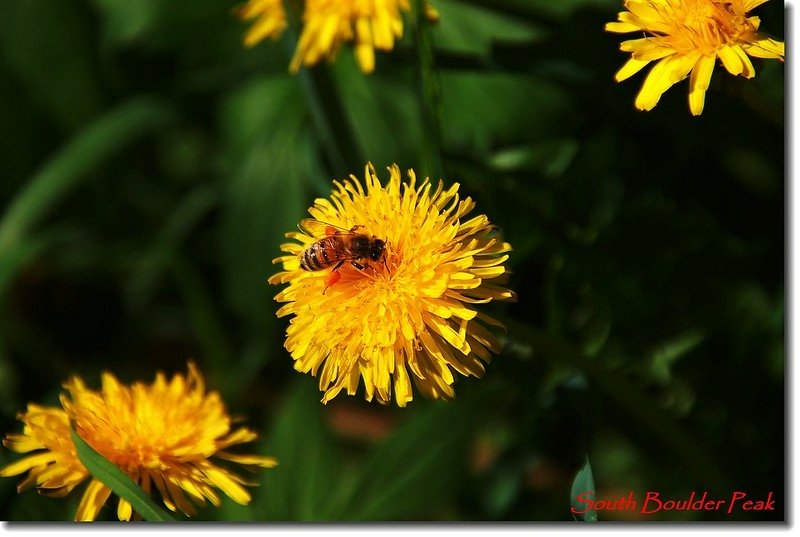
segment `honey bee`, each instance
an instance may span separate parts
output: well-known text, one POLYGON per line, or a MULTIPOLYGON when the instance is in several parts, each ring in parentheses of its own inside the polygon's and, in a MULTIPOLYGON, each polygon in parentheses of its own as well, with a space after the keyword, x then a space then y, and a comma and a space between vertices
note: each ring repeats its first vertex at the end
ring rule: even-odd
POLYGON ((354 226, 349 230, 313 219, 304 219, 299 223, 299 228, 314 237, 321 237, 307 248, 300 254, 300 267, 307 271, 319 271, 333 267, 325 282, 325 290, 339 281, 341 277, 339 269, 347 261, 358 270, 364 270, 369 261, 376 262, 382 261, 386 267, 386 242, 374 236, 370 236, 360 230, 365 226, 359 225, 354 226))

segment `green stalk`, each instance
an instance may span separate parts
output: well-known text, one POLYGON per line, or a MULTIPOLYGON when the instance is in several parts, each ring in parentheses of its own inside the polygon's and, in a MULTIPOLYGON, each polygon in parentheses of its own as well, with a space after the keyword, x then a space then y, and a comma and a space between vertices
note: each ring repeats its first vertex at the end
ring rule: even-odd
POLYGON ((430 23, 425 16, 425 8, 426 0, 413 0, 413 27, 418 64, 418 80, 423 132, 422 160, 420 168, 422 177, 441 177, 444 172, 441 155, 441 137, 442 114, 441 101, 442 95, 441 84, 435 69, 435 55, 433 41, 430 31, 430 23))
POLYGON ((311 114, 313 122, 326 154, 335 175, 346 175, 348 171, 356 172, 362 168, 365 163, 360 147, 354 135, 336 84, 331 75, 327 65, 318 65, 311 68, 302 67, 298 74, 311 114))
MULTIPOLYGON (((349 170, 355 172, 362 168, 366 161, 355 136, 340 95, 339 89, 332 77, 328 65, 321 64, 310 68, 301 67, 297 75, 309 108, 314 126, 334 175, 346 175, 349 170)), ((287 11, 291 23, 284 40, 288 48, 288 56, 290 59, 297 45, 301 14, 298 2, 291 2, 287 11)))

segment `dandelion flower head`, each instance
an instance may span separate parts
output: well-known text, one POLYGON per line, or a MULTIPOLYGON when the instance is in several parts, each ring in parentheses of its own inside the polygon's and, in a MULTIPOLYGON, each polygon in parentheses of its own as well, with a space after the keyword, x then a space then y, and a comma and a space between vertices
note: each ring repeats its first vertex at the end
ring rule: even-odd
POLYGON ((646 36, 622 42, 620 50, 631 53, 631 57, 615 75, 617 82, 627 79, 653 61, 657 62, 648 74, 634 104, 638 110, 651 110, 658 102, 662 94, 674 84, 690 75, 689 104, 692 115, 699 115, 704 108, 705 94, 718 58, 729 73, 751 78, 756 74, 750 57, 784 59, 784 44, 759 32, 760 19, 756 16, 748 16, 748 12, 768 0, 625 0, 626 10, 618 14, 618 21, 606 24, 606 31, 618 33, 643 32, 646 36))
POLYGON ((385 261, 370 263, 360 269, 346 262, 339 269, 341 280, 327 288, 330 270, 312 271, 302 269, 299 262, 304 251, 321 238, 304 232, 290 232, 286 236, 294 241, 280 247, 288 254, 275 260, 284 270, 268 279, 272 284, 289 284, 275 298, 285 304, 277 311, 279 316, 291 315, 285 346, 295 361, 296 370, 318 376, 324 402, 330 401, 342 390, 353 396, 363 380, 366 399, 388 404, 393 396, 397 405, 404 406, 412 399, 412 382, 425 397, 451 399, 454 395, 453 385, 457 374, 481 377, 485 365, 500 348, 499 340, 486 328, 500 323, 477 309, 492 300, 513 300, 514 293, 503 286, 509 274, 505 264, 511 249, 485 215, 463 219, 476 205, 469 197, 460 200, 457 183, 446 189, 441 182, 435 187, 427 179, 418 184, 413 169, 408 172, 408 181, 402 181, 399 167, 392 165, 388 184, 383 187, 371 165, 366 166, 365 188, 355 176, 342 182, 334 181, 335 189, 330 199, 319 198, 308 211, 315 220, 348 230, 361 225, 364 234, 386 241, 385 261))
MULTIPOLYGON (((138 382, 130 386, 123 385, 110 373, 103 373, 101 390, 95 391, 88 388, 80 377, 75 376, 64 385, 70 396, 61 394, 61 408, 30 404, 18 417, 25 425, 22 434, 7 434, 3 444, 14 451, 31 454, 0 470, 0 477, 29 473, 18 486, 19 492, 35 486, 43 494, 59 497, 66 495, 91 475, 79 460, 70 437, 70 422, 84 440, 105 458, 122 470, 148 494, 155 489, 169 509, 191 516, 196 513, 194 505, 221 504, 217 488, 239 504, 248 504, 250 495, 243 485, 249 484, 237 474, 219 464, 220 460, 243 465, 268 468, 277 465, 271 457, 240 454, 228 451, 229 447, 254 440, 257 434, 244 427, 231 431, 231 420, 218 393, 205 391, 204 380, 194 364, 189 363, 188 375, 175 374, 170 381, 159 372, 151 386, 138 382)), ((76 520, 93 521, 111 494, 110 489, 93 477, 83 495, 76 514, 76 520)), ((130 520, 133 513, 130 503, 120 497, 116 507, 119 520, 130 520)))
POLYGON ((303 17, 304 24, 295 53, 290 64, 290 71, 297 72, 302 65, 308 66, 313 65, 325 58, 334 59, 343 42, 354 42, 355 54, 360 69, 365 73, 373 73, 375 66, 375 50, 392 51, 395 41, 403 36, 403 22, 402 13, 410 10, 409 0, 307 0, 303 17))
MULTIPOLYGON (((324 59, 334 60, 343 43, 353 42, 358 65, 364 73, 372 73, 375 67, 375 51, 392 51, 395 41, 402 38, 404 26, 403 13, 411 10, 410 0, 306 0, 302 15, 303 25, 295 52, 290 63, 290 71, 296 74, 302 66, 312 66, 324 59)), ((242 20, 255 21, 245 37, 245 45, 252 46, 266 38, 277 38, 287 27, 286 11, 282 0, 249 0, 237 10, 242 20)), ((424 6, 424 16, 431 21, 438 21, 438 12, 427 1, 424 6)))

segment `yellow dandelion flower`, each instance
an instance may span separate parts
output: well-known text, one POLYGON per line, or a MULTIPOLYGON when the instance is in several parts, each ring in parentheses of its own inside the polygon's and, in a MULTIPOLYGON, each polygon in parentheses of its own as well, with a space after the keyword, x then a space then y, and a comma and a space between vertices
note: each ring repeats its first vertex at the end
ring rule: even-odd
POLYGON ((244 20, 248 21, 253 20, 255 21, 245 36, 245 46, 253 46, 267 38, 277 39, 285 29, 287 25, 287 18, 285 9, 282 0, 249 0, 246 4, 237 9, 238 15, 244 20))
POLYGON ((644 32, 646 37, 624 41, 619 48, 633 55, 614 76, 618 82, 628 78, 653 61, 659 60, 650 71, 635 101, 638 110, 651 110, 658 102, 662 94, 674 84, 690 75, 689 104, 692 115, 698 115, 703 111, 705 96, 717 58, 729 73, 750 78, 754 76, 755 70, 748 56, 784 60, 784 44, 759 32, 760 18, 746 14, 768 0, 625 0, 626 10, 618 14, 618 21, 606 24, 605 30, 618 33, 644 32))
POLYGON ((304 232, 289 232, 287 237, 296 241, 280 246, 288 255, 275 259, 284 269, 269 279, 271 284, 290 284, 275 297, 284 303, 277 316, 291 315, 285 346, 295 361, 296 370, 318 376, 324 404, 332 399, 343 389, 353 396, 363 379, 367 399, 389 404, 392 396, 401 408, 412 400, 412 381, 423 395, 432 398, 453 398, 455 374, 481 376, 485 365, 500 348, 500 342, 484 325, 503 326, 477 309, 479 304, 516 298, 513 292, 503 287, 509 272, 504 264, 511 249, 485 215, 462 220, 476 205, 471 198, 459 199, 457 182, 445 190, 441 181, 435 189, 427 179, 418 184, 413 169, 404 183, 397 165, 391 166, 389 183, 383 187, 371 165, 366 166, 365 189, 355 176, 341 182, 337 181, 330 200, 318 198, 308 212, 314 218, 303 222, 304 232), (311 246, 327 240, 323 247, 311 246))
MULTIPOLYGON (((324 58, 334 59, 343 42, 354 41, 357 62, 364 73, 374 72, 375 62, 375 50, 392 51, 396 39, 401 38, 403 33, 403 21, 401 12, 410 10, 409 0, 306 0, 303 18, 304 24, 295 53, 290 64, 290 70, 296 73, 302 65, 309 66, 314 65, 324 58)), ((438 15, 435 9, 428 4, 426 8, 426 15, 429 19, 436 20, 438 15)))
MULTIPOLYGON (((0 469, 0 477, 29 473, 17 487, 20 492, 34 486, 43 494, 59 497, 66 495, 91 475, 78 459, 70 437, 70 421, 74 424, 77 433, 98 452, 128 475, 148 494, 155 488, 168 508, 191 516, 195 514, 194 504, 205 505, 207 500, 216 506, 220 505, 219 489, 236 502, 247 505, 251 496, 243 486, 250 484, 212 458, 249 466, 272 467, 277 464, 274 458, 228 452, 229 447, 254 440, 257 434, 244 427, 231 431, 231 420, 218 393, 205 391, 204 380, 194 364, 189 363, 187 377, 177 374, 169 381, 159 372, 151 386, 138 382, 129 387, 122 384, 110 373, 102 374, 102 388, 99 392, 88 389, 80 377, 75 376, 63 386, 70 392, 61 396, 62 409, 29 404, 27 410, 18 416, 25 425, 22 434, 7 434, 3 444, 19 453, 34 453, 0 469)), ((93 521, 112 492, 103 483, 92 477, 77 509, 76 520, 93 521)), ((120 520, 130 520, 133 514, 131 504, 120 497, 116 513, 120 520)))

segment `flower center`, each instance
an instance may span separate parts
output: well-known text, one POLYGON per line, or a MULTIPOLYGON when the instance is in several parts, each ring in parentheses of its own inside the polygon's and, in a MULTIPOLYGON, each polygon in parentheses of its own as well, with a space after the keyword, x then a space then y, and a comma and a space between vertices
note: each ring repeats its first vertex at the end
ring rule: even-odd
POLYGON ((665 20, 673 26, 674 30, 671 34, 672 45, 677 51, 685 53, 696 51, 706 54, 713 54, 721 46, 738 41, 742 34, 755 30, 741 9, 740 2, 734 1, 712 0, 684 0, 679 2, 673 0, 661 9, 665 16, 665 20))

